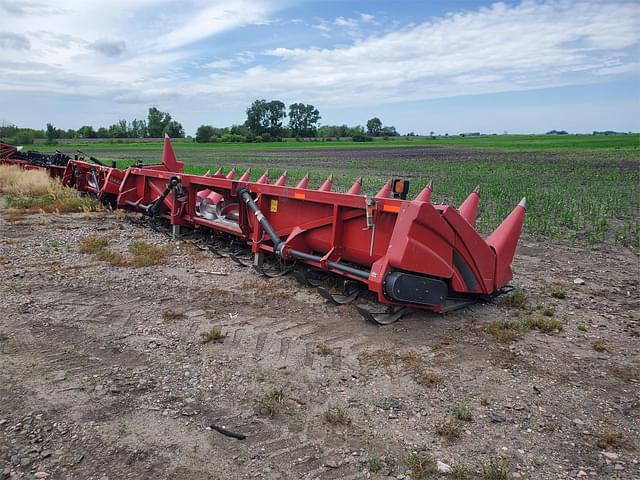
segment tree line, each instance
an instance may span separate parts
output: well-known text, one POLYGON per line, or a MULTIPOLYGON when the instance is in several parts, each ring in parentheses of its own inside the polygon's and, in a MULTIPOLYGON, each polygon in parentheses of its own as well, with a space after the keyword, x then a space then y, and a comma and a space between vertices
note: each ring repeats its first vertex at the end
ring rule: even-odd
POLYGON ((354 141, 367 141, 379 136, 395 136, 399 135, 394 126, 383 126, 381 120, 375 117, 367 121, 366 128, 359 125, 352 127, 345 125, 329 125, 319 126, 321 116, 318 109, 314 105, 301 103, 292 103, 288 107, 281 101, 260 99, 253 102, 246 110, 246 119, 244 124, 227 127, 217 128, 211 125, 201 125, 196 132, 195 141, 200 143, 217 142, 265 142, 280 141, 284 138, 312 138, 317 137, 326 139, 331 138, 351 137, 354 141), (288 123, 284 124, 287 117, 288 123))
POLYGON ((35 139, 47 139, 48 143, 54 143, 59 139, 112 139, 160 138, 167 134, 173 138, 185 138, 185 132, 181 123, 173 119, 169 113, 161 111, 152 106, 148 111, 147 120, 134 119, 131 123, 124 119, 108 127, 101 127, 96 129, 90 125, 84 125, 76 130, 72 129, 65 130, 57 128, 51 123, 47 123, 46 129, 41 130, 26 128, 20 128, 14 125, 0 126, 0 138, 11 143, 20 144, 32 144, 35 139))
MULTIPOLYGON (((320 112, 314 105, 302 103, 292 103, 288 107, 281 101, 260 99, 254 101, 246 110, 246 119, 244 123, 227 127, 215 127, 211 125, 201 125, 197 130, 194 140, 199 143, 216 142, 265 142, 280 141, 284 138, 319 138, 326 139, 351 137, 354 141, 370 141, 374 137, 390 137, 399 135, 394 126, 384 126, 377 116, 366 121, 366 126, 330 125, 318 125, 321 118, 320 112)), ((154 107, 150 107, 146 119, 129 121, 123 119, 108 127, 95 128, 90 125, 84 125, 76 130, 72 129, 65 130, 57 128, 51 123, 47 123, 46 129, 41 130, 18 127, 14 125, 0 126, 0 138, 7 142, 17 144, 31 144, 36 139, 45 139, 50 143, 54 143, 59 139, 122 139, 159 138, 167 134, 173 138, 185 138, 185 131, 181 123, 173 119, 170 113, 161 111, 154 107)))

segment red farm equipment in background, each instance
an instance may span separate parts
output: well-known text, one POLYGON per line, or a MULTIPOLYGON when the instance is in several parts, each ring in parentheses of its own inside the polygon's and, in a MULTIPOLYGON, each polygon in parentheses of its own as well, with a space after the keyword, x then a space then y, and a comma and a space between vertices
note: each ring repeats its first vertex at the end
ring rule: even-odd
POLYGON ((358 179, 346 193, 333 192, 331 176, 316 190, 309 189, 307 176, 294 186, 286 186, 286 172, 271 184, 267 171, 255 181, 250 181, 250 170, 239 176, 235 170, 223 174, 222 170, 204 176, 183 174, 183 163, 176 160, 170 140, 166 137, 161 165, 139 165, 123 170, 74 159, 68 161, 62 182, 81 191, 95 193, 102 200, 118 207, 143 212, 155 220, 164 220, 172 226, 174 234, 179 234, 181 228, 203 232, 216 241, 208 246, 216 252, 222 244, 243 245, 243 249, 223 253, 240 263, 248 265, 249 253, 254 267, 265 276, 278 276, 294 271, 298 279, 317 288, 324 297, 337 304, 347 303, 371 293, 383 308, 377 311, 357 306, 364 317, 379 324, 392 323, 414 308, 445 312, 479 301, 487 301, 501 293, 512 278, 511 265, 525 216, 524 198, 495 231, 486 240, 474 229, 480 197, 478 189, 474 190, 459 208, 431 203, 432 188, 430 183, 412 200, 406 200, 410 182, 401 179, 389 180, 376 195, 361 195, 362 179, 358 179), (319 285, 329 276, 341 278, 342 291, 335 293, 319 285))

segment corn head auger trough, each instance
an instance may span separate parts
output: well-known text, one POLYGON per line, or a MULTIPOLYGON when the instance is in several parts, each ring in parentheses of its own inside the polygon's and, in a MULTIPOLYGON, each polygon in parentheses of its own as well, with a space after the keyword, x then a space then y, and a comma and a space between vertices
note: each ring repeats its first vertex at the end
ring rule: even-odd
POLYGON ((294 272, 297 279, 318 289, 321 295, 336 304, 349 303, 370 292, 380 305, 377 312, 361 306, 356 307, 366 319, 381 324, 391 324, 413 309, 446 312, 479 301, 487 301, 504 292, 513 275, 511 266, 524 219, 526 206, 524 198, 492 234, 484 239, 475 229, 480 190, 474 190, 458 208, 431 203, 432 188, 430 183, 412 200, 406 200, 409 182, 400 178, 390 181, 374 196, 361 195, 362 179, 358 179, 346 193, 333 192, 331 175, 317 190, 309 189, 307 175, 295 186, 286 186, 286 172, 271 184, 266 171, 257 181, 250 181, 250 170, 239 176, 234 169, 224 175, 221 169, 212 174, 192 175, 183 173, 184 164, 176 159, 169 138, 165 138, 161 165, 138 165, 122 170, 102 164, 95 159, 86 162, 81 156, 67 157, 63 170, 54 160, 39 161, 35 152, 25 154, 0 143, 0 162, 47 170, 51 176, 60 178, 64 185, 92 194, 113 207, 143 212, 154 220, 170 224, 175 236, 182 227, 203 233, 210 241, 207 249, 246 265, 252 262, 257 272, 270 277, 294 272), (335 293, 321 286, 328 279, 338 278, 343 291, 335 293))

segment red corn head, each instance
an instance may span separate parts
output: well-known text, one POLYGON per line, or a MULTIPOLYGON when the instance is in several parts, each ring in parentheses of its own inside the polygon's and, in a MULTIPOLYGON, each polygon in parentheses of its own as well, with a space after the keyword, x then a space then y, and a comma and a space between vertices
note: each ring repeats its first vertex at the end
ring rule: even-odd
POLYGON ((331 190, 333 183, 333 176, 331 173, 323 183, 318 189, 318 191, 331 191, 331 190))
POLYGON ((390 180, 384 184, 384 185, 380 190, 375 196, 375 197, 382 198, 389 198, 391 194, 392 189, 390 180))
POLYGON ((432 181, 430 180, 426 186, 423 189, 416 197, 414 200, 417 201, 426 203, 430 203, 431 202, 432 192, 432 181))
POLYGON ((177 161, 169 136, 165 134, 164 141, 162 158, 162 162, 166 169, 170 172, 174 172, 179 173, 183 172, 184 163, 177 161))
POLYGON ((263 174, 256 182, 256 183, 261 184, 268 184, 269 182, 269 171, 267 168, 263 174))
POLYGON ((515 253, 518 241, 524 221, 526 210, 526 198, 523 198, 515 208, 486 240, 487 244, 493 249, 496 255, 496 265, 495 284, 499 286, 505 285, 512 277, 512 271, 511 266, 515 253))
POLYGON ((347 194, 358 195, 360 194, 362 186, 363 181, 363 177, 361 175, 354 183, 347 192, 347 194))
POLYGON ((478 209, 480 198, 479 194, 480 188, 478 185, 469 195, 465 200, 460 206, 458 210, 461 216, 471 225, 475 227, 477 216, 478 209))
POLYGON ((251 175, 251 170, 249 167, 238 180, 240 182, 244 182, 248 181, 251 175))
POLYGON ((284 171, 283 173, 276 182, 275 185, 279 186, 283 186, 286 184, 287 176, 287 171, 284 171))
POLYGON ((308 187, 309 179, 308 174, 305 174, 305 175, 296 186, 296 188, 305 189, 308 187))

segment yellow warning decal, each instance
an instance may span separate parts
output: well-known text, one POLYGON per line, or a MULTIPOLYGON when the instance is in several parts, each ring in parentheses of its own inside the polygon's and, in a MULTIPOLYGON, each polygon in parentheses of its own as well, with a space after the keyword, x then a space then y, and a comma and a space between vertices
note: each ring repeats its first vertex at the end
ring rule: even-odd
POLYGON ((303 193, 294 193, 294 198, 297 199, 303 199, 305 198, 305 194, 303 193))
POLYGON ((278 200, 272 199, 270 203, 270 212, 275 213, 277 212, 278 208, 278 200))

